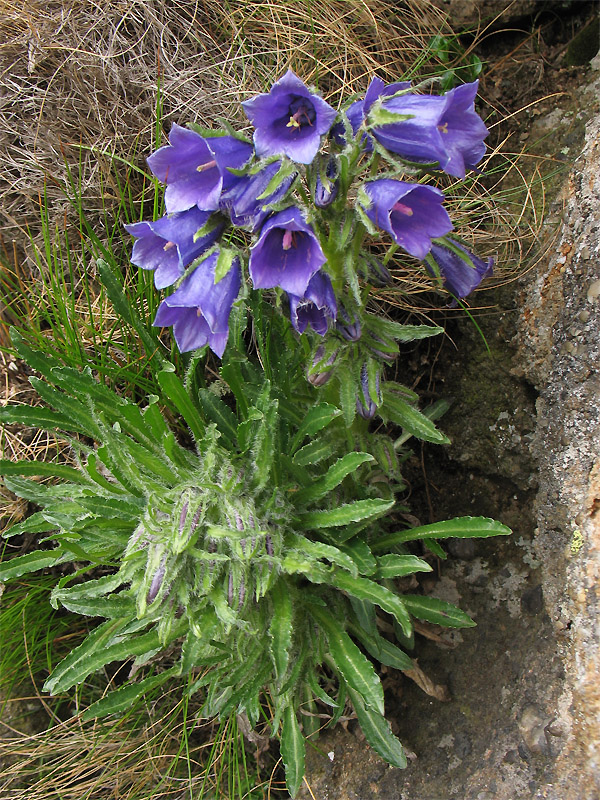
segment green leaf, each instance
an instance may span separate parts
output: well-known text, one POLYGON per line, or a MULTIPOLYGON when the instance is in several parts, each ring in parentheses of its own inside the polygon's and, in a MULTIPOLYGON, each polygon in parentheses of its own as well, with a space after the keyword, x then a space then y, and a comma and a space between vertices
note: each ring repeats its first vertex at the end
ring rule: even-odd
POLYGON ((385 391, 384 383, 384 403, 378 410, 384 420, 391 421, 400 426, 406 431, 423 440, 439 444, 447 444, 451 441, 442 432, 437 429, 432 421, 421 412, 400 398, 385 391))
POLYGON ((177 638, 181 634, 186 623, 181 621, 172 630, 167 642, 161 642, 156 628, 140 635, 125 636, 122 640, 118 634, 129 621, 129 617, 124 619, 112 620, 102 624, 91 633, 81 645, 73 650, 55 669, 44 685, 44 690, 54 695, 67 690, 86 679, 90 675, 112 661, 122 661, 160 647, 177 638))
POLYGON ((182 382, 172 369, 164 369, 158 373, 157 378, 160 386, 173 403, 187 424, 194 437, 198 441, 204 436, 205 430, 200 416, 182 382))
POLYGON ((398 341, 405 342, 409 342, 438 335, 444 332, 444 329, 438 326, 418 325, 407 325, 398 323, 384 317, 372 314, 368 314, 366 324, 368 328, 383 336, 390 337, 398 341))
POLYGON ((302 554, 307 556, 312 559, 326 559, 346 570, 351 574, 356 576, 358 573, 357 565, 352 558, 337 547, 320 542, 313 541, 303 536, 294 536, 290 538, 291 545, 299 550, 302 554))
POLYGON ((116 277, 110 265, 102 259, 97 259, 97 266, 101 281, 106 290, 116 312, 123 319, 135 330, 143 345, 149 360, 157 370, 165 367, 168 363, 162 356, 159 349, 160 345, 150 334, 146 325, 135 312, 130 302, 124 293, 122 284, 116 277))
POLYGON ((208 420, 215 423, 219 431, 231 447, 234 447, 237 441, 237 433, 238 421, 236 416, 230 408, 216 395, 208 389, 199 389, 199 396, 202 411, 208 420))
POLYGON ((331 585, 346 592, 350 595, 359 599, 373 603, 392 615, 398 622, 407 636, 411 634, 412 626, 404 601, 404 594, 401 598, 393 592, 369 579, 361 577, 354 577, 344 572, 336 572, 330 578, 331 585))
POLYGON ((482 538, 500 535, 507 535, 511 533, 511 529, 497 521, 487 517, 471 517, 467 516, 439 522, 389 534, 382 537, 372 544, 372 550, 387 550, 399 544, 410 541, 428 538, 482 538))
POLYGON ((173 676, 177 674, 177 667, 173 667, 157 675, 152 675, 136 683, 125 685, 116 690, 111 692, 88 707, 81 716, 82 721, 105 717, 110 714, 117 714, 129 710, 137 699, 151 690, 163 684, 173 676))
POLYGON ((6 561, 0 564, 0 582, 7 582, 23 575, 27 574, 68 561, 72 560, 71 553, 65 553, 63 547, 52 551, 44 550, 34 551, 26 554, 6 561))
POLYGON ((329 468, 325 476, 308 487, 298 492, 295 498, 295 503, 300 503, 317 500, 328 494, 331 490, 337 486, 350 474, 367 461, 374 461, 373 455, 361 452, 353 452, 345 455, 329 468))
POLYGON ((330 424, 336 418, 342 413, 337 407, 327 403, 322 403, 312 408, 308 412, 300 425, 291 445, 290 449, 292 453, 296 450, 299 445, 306 436, 312 436, 330 424))
POLYGON ((300 514, 298 518, 301 528, 305 530, 345 526, 352 523, 368 519, 373 519, 382 515, 394 506, 395 500, 388 501, 377 499, 359 500, 349 504, 344 504, 333 509, 312 511, 300 514))
POLYGON ((51 431, 58 429, 66 431, 73 431, 89 435, 88 429, 80 426, 68 415, 46 408, 42 408, 19 405, 0 407, 0 422, 9 423, 17 423, 25 426, 34 427, 44 430, 51 431))
POLYGON ((339 621, 326 610, 315 605, 310 604, 310 613, 321 626, 327 635, 330 654, 336 668, 348 685, 355 689, 364 698, 366 703, 383 714, 384 708, 383 690, 381 684, 372 664, 351 639, 346 632, 341 629, 339 621))
POLYGON ((356 564, 361 575, 370 575, 374 573, 376 568, 376 561, 369 546, 364 540, 357 537, 338 544, 339 549, 351 557, 356 564))
POLYGON ((2 537, 6 539, 16 535, 20 535, 27 532, 38 533, 54 530, 56 527, 53 523, 48 521, 42 512, 36 512, 27 518, 6 530, 2 531, 2 537))
POLYGON ((301 786, 305 769, 305 743, 293 705, 287 705, 284 711, 280 747, 282 759, 284 764, 287 788, 292 798, 296 796, 301 786))
POLYGON ((358 692, 349 687, 350 697, 361 728, 369 745, 386 761, 396 767, 403 769, 408 765, 402 745, 392 732, 390 725, 386 720, 384 716, 366 705, 358 692))
POLYGON ((330 457, 334 453, 334 449, 333 445, 320 439, 315 439, 296 452, 293 458, 293 463, 302 466, 313 464, 330 457))
POLYGON ((79 484, 90 485, 90 482, 84 473, 77 469, 64 464, 60 464, 52 462, 38 461, 27 461, 13 462, 6 460, 0 460, 0 475, 25 475, 50 476, 72 481, 79 484))
POLYGON ((270 595, 273 605, 273 613, 269 630, 269 634, 272 643, 270 648, 275 668, 277 680, 281 682, 287 670, 290 654, 292 631, 292 602, 290 594, 284 580, 280 579, 271 590, 270 595))
POLYGON ((412 555, 401 555, 389 554, 377 558, 377 566, 376 579, 383 579, 401 577, 418 572, 432 572, 432 566, 422 559, 412 555))
POLYGON ((399 648, 391 642, 379 635, 378 631, 372 632, 368 632, 352 624, 350 631, 361 642, 370 655, 385 665, 400 670, 410 670, 414 668, 413 660, 399 648))
POLYGON ((447 627, 474 627, 476 624, 464 611, 451 604, 433 597, 427 597, 419 595, 408 595, 404 594, 402 598, 405 605, 408 610, 414 617, 447 627))
POLYGON ((336 375, 339 391, 340 403, 344 417, 345 425, 349 428, 352 424, 356 415, 356 410, 357 382, 355 376, 352 371, 346 364, 342 364, 338 368, 336 375))

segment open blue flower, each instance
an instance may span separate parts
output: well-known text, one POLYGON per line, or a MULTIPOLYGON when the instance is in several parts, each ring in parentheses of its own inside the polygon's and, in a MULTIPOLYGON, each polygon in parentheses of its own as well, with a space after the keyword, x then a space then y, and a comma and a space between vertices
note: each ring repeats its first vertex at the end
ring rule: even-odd
POLYGON ((142 221, 124 226, 127 231, 136 238, 133 246, 131 262, 142 269, 155 270, 154 281, 157 289, 168 287, 183 275, 186 266, 190 264, 211 246, 223 230, 224 224, 218 224, 208 233, 194 242, 195 233, 204 226, 210 216, 210 212, 203 212, 195 207, 186 211, 163 217, 153 222, 142 221))
POLYGON ((330 278, 325 273, 318 271, 310 280, 303 297, 298 297, 292 294, 289 295, 290 307, 290 318, 293 326, 298 333, 302 334, 306 329, 308 325, 318 334, 322 336, 327 332, 330 323, 335 321, 337 313, 337 304, 330 278))
POLYGON ((269 288, 280 287, 290 294, 300 297, 304 296, 311 278, 319 270, 326 260, 315 232, 305 220, 300 210, 294 207, 290 207, 271 216, 262 228, 259 239, 251 249, 249 268, 254 288, 269 288))
POLYGON ((202 261, 192 274, 185 278, 178 289, 160 304, 153 325, 163 327, 172 325, 175 339, 180 352, 185 352, 208 345, 218 357, 222 357, 228 338, 230 311, 241 287, 241 273, 239 261, 235 259, 229 272, 216 284, 214 282, 218 251, 202 261))
POLYGON ((465 254, 465 258, 450 248, 437 244, 432 245, 430 256, 435 263, 435 268, 430 264, 425 262, 429 272, 434 275, 438 271, 443 280, 444 287, 457 298, 464 298, 477 288, 483 279, 492 274, 494 261, 491 257, 484 261, 465 248, 453 241, 452 245, 465 254), (472 267, 467 258, 473 265, 472 267))
POLYGON ((311 163, 319 149, 321 137, 329 131, 338 113, 317 95, 311 92, 306 85, 289 69, 286 74, 273 85, 269 93, 261 94, 241 104, 247 115, 255 127, 254 142, 258 156, 287 155, 291 160, 305 164, 311 163))
POLYGON ((160 148, 147 159, 150 169, 157 178, 168 186, 164 196, 167 213, 180 212, 196 206, 201 210, 212 211, 219 207, 219 199, 222 191, 228 189, 237 179, 227 168, 239 168, 248 161, 252 154, 252 146, 231 136, 204 137, 190 129, 174 124, 169 135, 169 144, 160 148))
POLYGON ((372 203, 365 211, 370 220, 378 227, 388 232, 397 243, 410 254, 423 260, 431 248, 431 239, 442 236, 452 230, 453 226, 448 214, 442 206, 444 196, 442 192, 434 187, 389 179, 381 179, 366 183, 364 189, 372 203))
POLYGON ((233 224, 238 227, 250 227, 254 230, 260 227, 270 212, 265 206, 282 200, 296 177, 297 172, 287 176, 272 194, 260 200, 258 198, 266 189, 270 181, 274 177, 281 167, 281 161, 270 163, 263 169, 253 175, 243 176, 221 195, 220 208, 228 214, 233 224))
MULTIPOLYGON (((383 80, 375 75, 371 80, 363 99, 354 101, 345 112, 349 122, 355 135, 366 117, 374 102, 380 97, 388 97, 398 92, 410 88, 410 81, 392 83, 386 86, 383 80)), ((334 126, 332 133, 339 144, 345 144, 344 129, 342 124, 339 123, 334 126)), ((366 151, 372 151, 372 145, 369 138, 365 133, 363 140, 366 151)))
POLYGON ((481 159, 486 151, 483 140, 488 134, 487 128, 474 109, 474 101, 478 87, 478 81, 454 88, 442 96, 416 95, 409 94, 390 99, 382 104, 385 110, 400 114, 413 115, 411 119, 371 127, 371 133, 386 149, 414 162, 438 162, 441 169, 456 177, 464 178, 466 169, 474 167, 481 159))

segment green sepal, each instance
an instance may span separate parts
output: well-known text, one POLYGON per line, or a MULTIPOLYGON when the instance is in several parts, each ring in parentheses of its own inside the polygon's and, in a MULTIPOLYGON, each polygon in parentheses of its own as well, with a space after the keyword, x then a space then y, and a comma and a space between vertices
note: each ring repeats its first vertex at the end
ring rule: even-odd
POLYGON ((219 248, 216 266, 215 265, 214 282, 215 285, 219 283, 229 272, 237 255, 236 251, 230 248, 222 247, 219 248))

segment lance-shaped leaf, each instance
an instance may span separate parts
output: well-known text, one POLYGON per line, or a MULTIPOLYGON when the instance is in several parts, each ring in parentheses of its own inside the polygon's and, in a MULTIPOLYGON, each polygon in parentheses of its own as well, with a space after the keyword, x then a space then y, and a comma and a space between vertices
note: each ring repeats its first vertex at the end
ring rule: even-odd
POLYGON ((172 369, 163 369, 157 376, 159 384, 165 393, 173 403, 184 419, 197 441, 201 439, 205 433, 204 426, 199 414, 182 382, 172 369))
POLYGON ((238 420, 233 412, 218 396, 206 389, 200 389, 199 394, 200 403, 203 414, 207 420, 216 424, 219 431, 228 444, 233 447, 237 441, 237 432, 238 420))
POLYGON ((415 540, 430 538, 434 539, 445 538, 482 538, 500 535, 507 535, 511 533, 511 529, 497 521, 493 519, 484 517, 460 517, 389 534, 381 537, 372 543, 372 550, 387 550, 402 543, 415 540))
POLYGON ((321 439, 315 439, 296 452, 293 458, 293 463, 303 467, 311 464, 315 464, 331 456, 334 452, 334 448, 332 444, 321 439))
POLYGON ((373 603, 392 615, 401 626, 406 636, 410 635, 412 628, 410 618, 404 603, 404 594, 401 598, 393 592, 375 582, 363 577, 355 577, 343 572, 335 572, 330 579, 331 584, 346 592, 353 597, 373 603))
POLYGON ((448 627, 474 627, 476 624, 465 612, 453 605, 445 601, 440 600, 436 598, 417 595, 403 595, 403 601, 410 614, 417 618, 440 625, 448 627))
POLYGON ((6 561, 0 564, 0 582, 7 582, 23 575, 28 574, 49 567, 72 560, 72 554, 68 552, 66 554, 63 548, 57 548, 56 550, 50 551, 34 551, 26 554, 6 561))
POLYGON ((362 696, 365 703, 383 714, 384 710, 383 690, 379 678, 375 672, 372 664, 359 649, 346 632, 340 629, 339 621, 329 614, 326 610, 311 604, 310 613, 321 626, 327 635, 330 656, 332 661, 346 683, 362 696))
POLYGON ((340 548, 321 542, 313 541, 303 536, 294 536, 290 538, 290 545, 299 550, 302 555, 305 555, 312 559, 326 559, 348 571, 353 575, 357 576, 358 572, 357 566, 352 557, 345 553, 340 548))
POLYGON ((377 631, 373 632, 367 632, 358 626, 352 625, 350 629, 352 634, 361 642, 370 655, 385 665, 402 671, 409 670, 414 667, 412 659, 399 648, 391 642, 381 636, 377 631))
POLYGON ((38 461, 25 461, 13 462, 6 460, 0 460, 0 475, 20 475, 49 476, 63 479, 86 485, 93 485, 84 473, 77 469, 64 464, 60 464, 52 462, 38 461))
POLYGON ((292 798, 296 796, 302 783, 305 769, 305 742, 296 715, 293 705, 289 704, 285 709, 283 716, 283 721, 280 745, 282 759, 284 764, 287 788, 292 798))
POLYGON ((395 503, 395 500, 388 501, 376 499, 359 500, 349 504, 345 504, 333 509, 312 511, 299 515, 299 526, 305 530, 345 526, 349 524, 379 517, 392 508, 395 503))
POLYGON ((384 715, 367 706, 358 692, 349 687, 350 698, 357 715, 360 726, 369 745, 386 761, 396 767, 403 769, 407 766, 407 761, 400 741, 392 734, 390 724, 385 720, 384 715))
POLYGON ((294 452, 302 441, 307 436, 312 436, 327 426, 342 413, 337 407, 327 403, 321 403, 311 409, 306 415, 299 427, 290 447, 291 452, 294 452))
POLYGON ((412 555, 404 555, 388 554, 377 558, 377 566, 376 579, 383 579, 401 577, 418 572, 432 572, 432 566, 422 559, 412 555))
POLYGON ((310 486, 298 492, 295 499, 299 503, 310 501, 318 500, 326 495, 365 462, 374 460, 373 456, 369 454, 361 452, 353 452, 345 455, 329 468, 326 474, 319 480, 314 483, 310 486))
POLYGON ((284 581, 280 579, 271 590, 270 595, 273 606, 273 613, 269 630, 269 636, 272 643, 270 648, 276 674, 277 680, 281 682, 287 670, 290 653, 292 633, 292 599, 284 581))
POLYGON ((88 707, 83 713, 81 717, 83 721, 104 717, 110 714, 117 714, 129 710, 139 697, 165 683, 172 677, 178 673, 178 667, 173 667, 157 675, 151 675, 136 683, 127 684, 108 694, 88 707))
POLYGON ((88 434, 88 429, 77 424, 70 415, 61 413, 47 408, 39 407, 32 407, 19 405, 0 407, 0 422, 7 423, 17 423, 26 426, 34 427, 49 431, 53 431, 57 429, 65 431, 73 431, 88 434))
POLYGON ((379 412, 383 419, 393 422, 418 438, 438 444, 447 444, 451 441, 440 431, 436 427, 432 421, 421 412, 397 396, 385 391, 384 383, 384 404, 379 408, 379 412))

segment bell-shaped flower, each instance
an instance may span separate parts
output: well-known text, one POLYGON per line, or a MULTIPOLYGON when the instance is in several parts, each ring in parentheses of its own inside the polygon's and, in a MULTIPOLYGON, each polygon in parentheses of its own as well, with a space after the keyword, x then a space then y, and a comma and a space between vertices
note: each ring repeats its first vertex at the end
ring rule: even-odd
POLYGON ((252 248, 249 263, 249 269, 254 288, 271 288, 278 287, 297 297, 304 297, 311 277, 319 270, 326 260, 318 239, 314 231, 304 218, 300 210, 294 207, 290 207, 271 216, 263 226, 258 240, 252 248))
POLYGON ((338 113, 320 97, 312 91, 289 69, 286 74, 273 85, 269 93, 261 94, 241 104, 255 128, 254 142, 257 153, 260 157, 280 154, 286 155, 293 161, 304 164, 310 164, 317 153, 320 146, 321 136, 327 134, 338 113))
POLYGON ((443 205, 444 194, 434 187, 389 179, 380 179, 364 184, 364 190, 372 204, 364 209, 369 218, 377 227, 388 232, 397 243, 410 254, 423 260, 431 248, 431 239, 442 236, 452 230, 453 225, 443 205))
POLYGON ((477 93, 478 81, 454 88, 442 96, 408 94, 385 101, 382 107, 385 111, 406 115, 412 115, 410 119, 372 126, 369 132, 387 149, 412 162, 438 162, 440 168, 455 177, 464 178, 466 168, 473 168, 481 159, 486 151, 483 140, 488 134, 487 128, 474 109, 474 100, 477 93))
POLYGON ((163 327, 173 325, 173 332, 179 351, 184 352, 199 348, 207 344, 217 356, 222 357, 227 341, 229 328, 229 318, 232 306, 239 293, 241 282, 241 272, 239 262, 236 258, 229 271, 218 283, 214 282, 216 265, 219 253, 215 252, 199 264, 193 273, 184 279, 178 289, 160 304, 153 325, 163 327))
POLYGON ((147 159, 150 169, 159 180, 167 185, 165 193, 165 205, 168 213, 179 212, 197 206, 200 210, 213 211, 219 207, 219 200, 222 191, 227 189, 238 179, 227 168, 241 168, 253 154, 252 146, 231 136, 204 137, 193 130, 174 124, 169 135, 169 144, 160 148, 147 159))
POLYGON ((457 298, 464 298, 477 288, 483 279, 492 274, 494 261, 491 257, 484 261, 465 248, 453 241, 453 247, 464 253, 463 257, 452 249, 439 244, 434 244, 431 249, 430 257, 435 263, 435 267, 429 263, 425 262, 428 271, 433 275, 439 273, 443 281, 444 288, 457 298))
POLYGON ((330 278, 322 272, 317 272, 310 280, 303 297, 298 297, 292 294, 289 295, 290 307, 290 319, 294 329, 301 335, 309 325, 318 334, 322 336, 327 332, 330 323, 335 321, 337 313, 337 304, 330 278))
POLYGON ((157 289, 168 287, 177 281, 184 273, 186 267, 214 244, 224 227, 224 223, 217 223, 214 228, 196 241, 193 236, 206 224, 211 212, 204 212, 194 207, 186 211, 163 217, 153 222, 142 221, 124 226, 127 231, 136 238, 132 251, 131 262, 142 269, 154 270, 154 281, 157 289))
POLYGON ((297 175, 296 171, 285 177, 273 193, 262 199, 258 199, 265 191, 270 181, 277 173, 281 166, 281 161, 275 161, 253 175, 243 176, 221 195, 220 208, 228 214, 233 225, 239 227, 251 227, 253 231, 258 229, 269 215, 268 205, 282 200, 290 188, 297 175))

